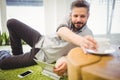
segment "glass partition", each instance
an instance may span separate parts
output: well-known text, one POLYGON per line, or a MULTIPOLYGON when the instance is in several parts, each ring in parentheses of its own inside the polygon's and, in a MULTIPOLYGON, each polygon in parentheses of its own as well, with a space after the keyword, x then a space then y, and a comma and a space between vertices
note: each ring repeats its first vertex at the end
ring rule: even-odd
POLYGON ((6 0, 7 6, 7 19, 14 18, 19 20, 30 26, 41 33, 41 34, 45 34, 44 23, 44 11, 43 4, 43 0, 6 0))
POLYGON ((119 21, 120 23, 120 14, 119 16, 120 12, 120 0, 86 0, 89 1, 91 6, 90 9, 90 17, 88 23, 88 24, 94 33, 95 34, 99 34, 97 35, 102 34, 104 35, 105 34, 117 34, 115 33, 119 34, 120 32, 119 25, 120 25, 119 21))

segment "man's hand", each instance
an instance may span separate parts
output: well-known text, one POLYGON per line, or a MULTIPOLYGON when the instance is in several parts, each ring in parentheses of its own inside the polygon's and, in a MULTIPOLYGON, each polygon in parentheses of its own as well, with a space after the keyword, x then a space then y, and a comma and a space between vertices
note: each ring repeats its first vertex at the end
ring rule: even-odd
POLYGON ((67 70, 67 61, 65 57, 60 57, 62 58, 58 59, 55 65, 54 71, 57 75, 62 76, 67 70))
POLYGON ((81 37, 81 41, 80 46, 83 50, 85 54, 86 52, 85 48, 86 49, 89 49, 96 50, 98 46, 97 47, 97 43, 95 39, 91 36, 88 35, 84 37, 81 37))

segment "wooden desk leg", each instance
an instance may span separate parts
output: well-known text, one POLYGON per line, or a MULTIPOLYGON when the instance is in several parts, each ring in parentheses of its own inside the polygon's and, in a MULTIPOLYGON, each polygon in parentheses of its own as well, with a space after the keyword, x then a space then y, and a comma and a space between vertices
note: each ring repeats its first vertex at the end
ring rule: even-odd
POLYGON ((76 65, 70 64, 72 63, 68 61, 68 80, 82 80, 81 71, 80 69, 82 69, 78 66, 74 66, 76 65))
POLYGON ((68 79, 71 80, 82 80, 81 69, 83 67, 87 66, 96 62, 100 60, 100 57, 98 56, 87 54, 86 55, 80 47, 75 47, 77 48, 73 48, 72 51, 71 49, 67 56, 68 66, 68 79))

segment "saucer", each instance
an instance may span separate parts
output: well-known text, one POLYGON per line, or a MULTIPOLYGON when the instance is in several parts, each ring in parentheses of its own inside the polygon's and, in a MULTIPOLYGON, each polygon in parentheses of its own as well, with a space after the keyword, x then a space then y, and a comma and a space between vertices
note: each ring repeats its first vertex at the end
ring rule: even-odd
POLYGON ((104 55, 110 54, 116 51, 114 50, 116 49, 107 49, 104 51, 95 51, 90 49, 86 49, 87 53, 95 54, 104 55))

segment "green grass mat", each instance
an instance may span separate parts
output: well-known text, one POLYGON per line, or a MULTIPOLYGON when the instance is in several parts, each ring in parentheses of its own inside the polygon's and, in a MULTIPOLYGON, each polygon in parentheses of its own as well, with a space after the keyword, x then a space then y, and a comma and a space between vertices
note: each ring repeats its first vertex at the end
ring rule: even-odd
POLYGON ((0 70, 0 80, 54 80, 50 78, 41 74, 42 69, 41 68, 39 65, 34 65, 36 66, 25 67, 27 68, 22 68, 7 70, 0 70), (28 70, 32 70, 33 72, 33 73, 23 78, 19 78, 18 75, 19 74, 28 70))
MULTIPOLYGON (((49 77, 45 76, 41 74, 42 69, 39 65, 35 65, 33 66, 22 68, 7 70, 1 70, 0 68, 0 80, 54 80, 49 77), (19 74, 20 74, 28 70, 32 70, 33 72, 33 73, 23 78, 19 78, 18 75, 19 74)), ((11 50, 10 46, 0 46, 0 50, 10 50, 11 52, 11 50)), ((25 45, 23 45, 24 49, 25 50, 23 51, 28 50, 29 46, 25 45)), ((65 78, 60 80, 67 80, 67 77, 63 77, 65 78)))

